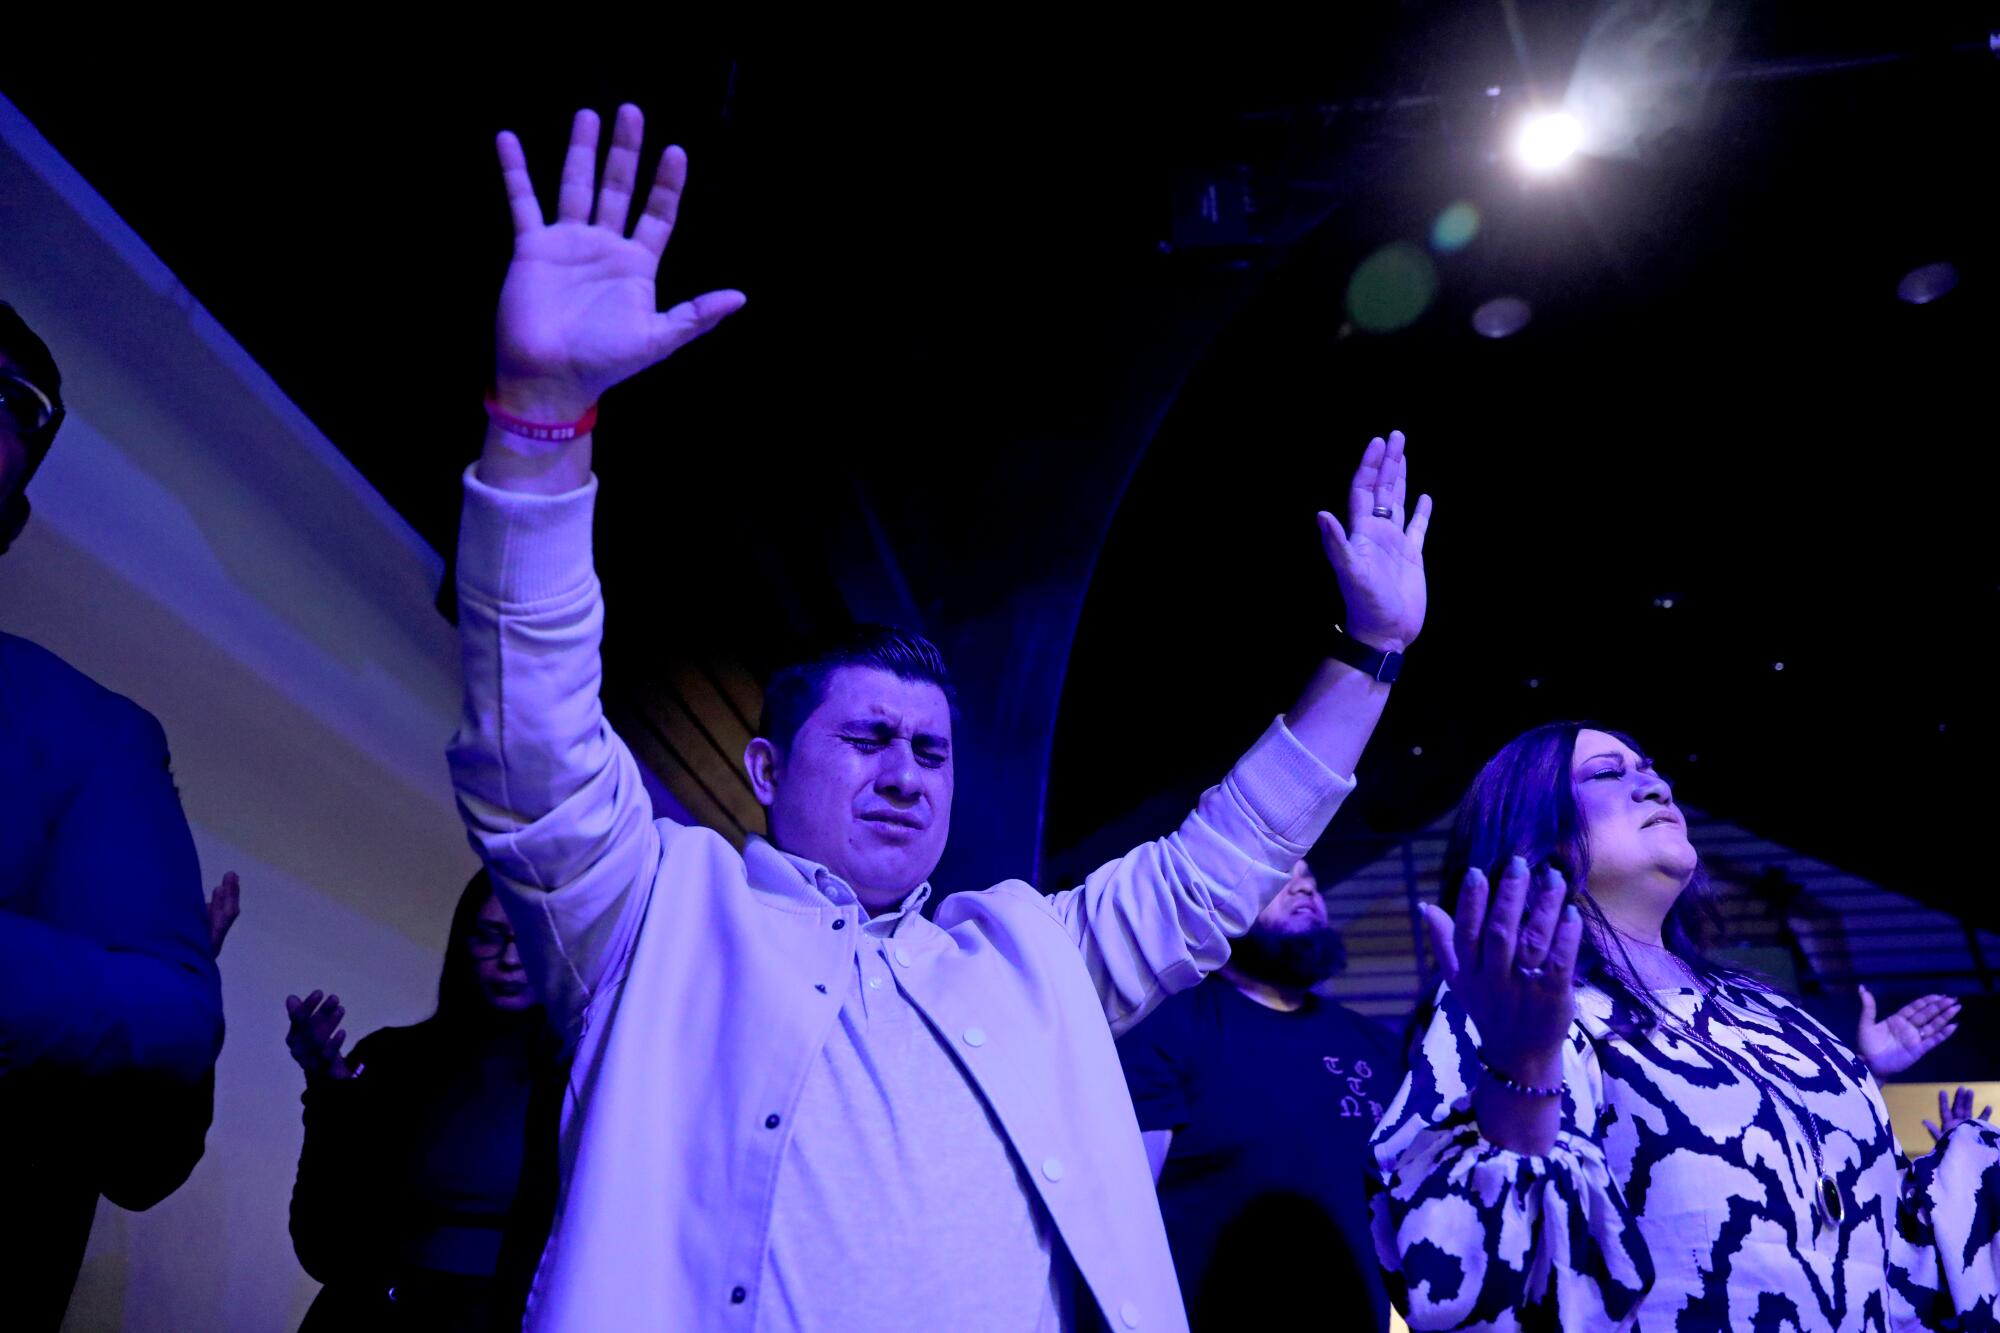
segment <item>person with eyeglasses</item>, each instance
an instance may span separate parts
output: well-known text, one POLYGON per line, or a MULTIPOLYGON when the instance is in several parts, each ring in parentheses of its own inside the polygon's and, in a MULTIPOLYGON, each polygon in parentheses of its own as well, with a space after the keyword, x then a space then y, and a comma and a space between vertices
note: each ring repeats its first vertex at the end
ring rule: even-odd
MULTIPOLYGON (((127 1209, 146 1209, 178 1189, 202 1156, 212 1107, 212 1075, 223 1037, 221 993, 196 849, 174 784, 165 734, 154 716, 33 642, 0 632, 0 930, 0 1140, 9 1146, 0 1186, 0 1305, 7 1329, 55 1329, 64 1318, 100 1195, 127 1209)), ((48 347, 13 307, 0 301, 0 552, 20 535, 31 513, 25 489, 47 455, 63 419, 60 370, 48 347)))
POLYGON ((470 879, 454 911, 434 1015, 412 1026, 382 1028, 345 1050, 344 1009, 338 995, 287 996, 288 1050, 304 1072, 304 1139, 291 1206, 290 1230, 301 1266, 323 1284, 300 1333, 366 1329, 481 1330, 518 1324, 526 1287, 552 1207, 560 1081, 553 1038, 523 967, 512 930, 483 870, 470 879))

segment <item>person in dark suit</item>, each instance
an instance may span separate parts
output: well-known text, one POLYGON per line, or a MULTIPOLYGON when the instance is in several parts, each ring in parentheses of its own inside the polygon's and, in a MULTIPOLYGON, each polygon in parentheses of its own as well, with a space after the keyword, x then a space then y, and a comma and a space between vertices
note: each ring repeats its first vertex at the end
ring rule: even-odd
MULTIPOLYGON (((153 716, 32 642, 0 632, 0 1025, 0 1180, 0 1325, 21 1329, 56 1328, 67 1306, 100 1194, 131 1210, 149 1208, 181 1185, 201 1156, 212 1107, 212 1073, 223 1035, 220 987, 195 847, 172 779, 165 735, 153 716)), ((24 490, 62 421, 59 371, 46 346, 11 307, 0 302, 0 551, 18 536, 29 514, 24 490)))

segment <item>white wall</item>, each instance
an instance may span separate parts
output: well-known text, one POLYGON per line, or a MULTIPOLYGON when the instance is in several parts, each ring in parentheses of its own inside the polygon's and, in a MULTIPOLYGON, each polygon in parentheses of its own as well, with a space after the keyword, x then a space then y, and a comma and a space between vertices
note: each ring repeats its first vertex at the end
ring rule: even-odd
POLYGON ((30 491, 36 517, 0 566, 0 629, 34 639, 152 711, 164 725, 208 886, 231 868, 243 879, 243 914, 220 960, 228 1027, 206 1157, 180 1192, 143 1215, 102 1205, 67 1328, 266 1330, 294 1327, 315 1290, 292 1256, 285 1217, 299 1140, 299 1073, 284 1053, 282 996, 320 986, 341 994, 354 1036, 429 1012, 450 906, 475 864, 453 811, 443 757, 459 696, 454 635, 432 606, 442 564, 11 104, 0 98, 0 291, 48 341, 62 366, 69 419, 30 491))

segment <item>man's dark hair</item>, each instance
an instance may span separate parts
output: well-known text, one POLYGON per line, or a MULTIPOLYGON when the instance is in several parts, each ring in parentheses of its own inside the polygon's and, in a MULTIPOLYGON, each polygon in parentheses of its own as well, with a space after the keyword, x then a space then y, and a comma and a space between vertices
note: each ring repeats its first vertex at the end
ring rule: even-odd
MULTIPOLYGON (((23 441, 29 452, 29 476, 38 467, 50 444, 61 419, 60 370, 49 348, 10 304, 0 300, 0 352, 28 379, 49 396, 58 413, 55 421, 35 438, 23 441)), ((0 502, 0 554, 4 554, 24 528, 32 509, 25 495, 25 478, 23 486, 0 502)))
POLYGON ((831 674, 842 667, 862 667, 885 671, 905 681, 933 683, 944 693, 956 724, 957 704, 955 689, 939 648, 923 636, 876 624, 861 623, 843 627, 808 641, 768 675, 757 734, 787 752, 804 722, 824 702, 831 674))

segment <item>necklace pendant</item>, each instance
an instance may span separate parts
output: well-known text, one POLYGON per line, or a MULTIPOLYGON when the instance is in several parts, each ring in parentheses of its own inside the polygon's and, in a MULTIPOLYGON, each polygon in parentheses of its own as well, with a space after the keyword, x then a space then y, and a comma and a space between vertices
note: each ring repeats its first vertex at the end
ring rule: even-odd
POLYGON ((1830 1175, 1824 1175, 1819 1182, 1819 1191, 1824 1212, 1830 1223, 1837 1225, 1842 1219, 1844 1208, 1840 1192, 1836 1180, 1830 1175))

